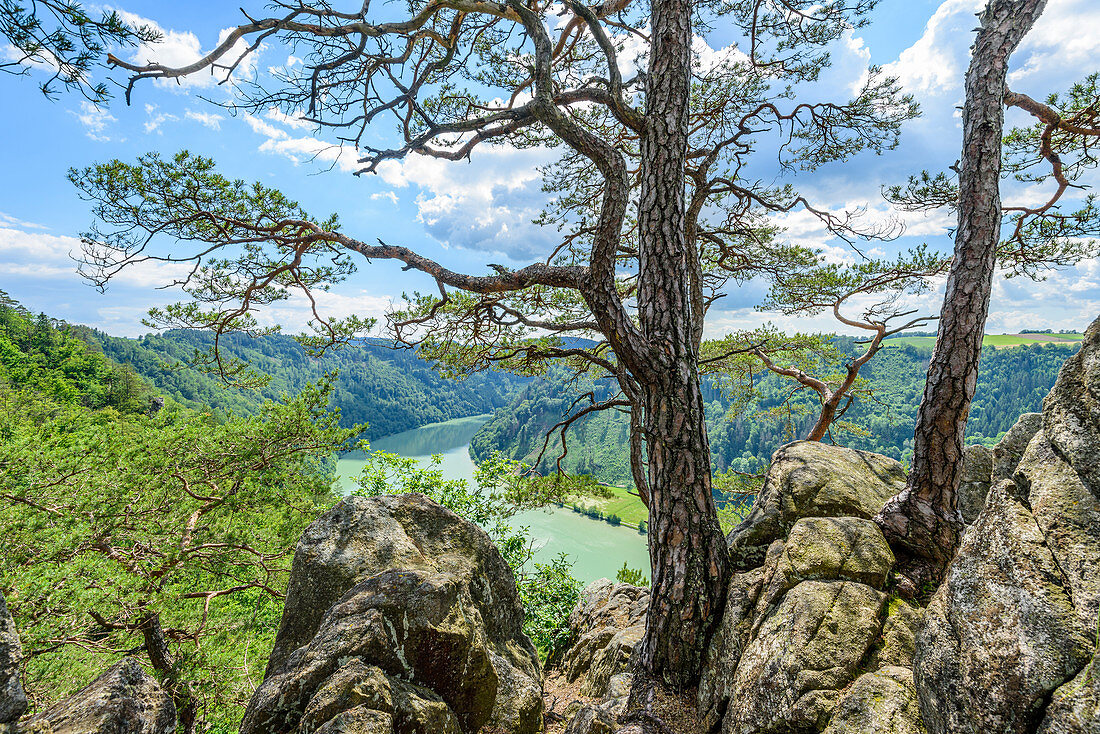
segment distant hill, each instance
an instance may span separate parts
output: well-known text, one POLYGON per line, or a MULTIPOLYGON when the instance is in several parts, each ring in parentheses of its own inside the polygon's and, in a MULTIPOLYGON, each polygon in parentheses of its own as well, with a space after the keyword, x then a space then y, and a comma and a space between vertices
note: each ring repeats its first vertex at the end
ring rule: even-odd
POLYGON ((233 334, 223 341, 227 353, 246 361, 273 378, 267 386, 257 391, 228 387, 217 377, 192 369, 173 367, 190 359, 195 350, 207 350, 212 338, 209 333, 178 330, 131 339, 111 336, 85 327, 72 327, 74 332, 103 351, 108 358, 130 366, 165 395, 189 406, 243 414, 253 413, 264 400, 299 391, 302 386, 333 370, 340 371, 332 400, 344 424, 369 423, 366 437, 377 438, 438 421, 489 413, 508 404, 527 379, 496 372, 479 373, 461 381, 444 378, 411 350, 394 350, 384 340, 365 340, 361 346, 345 346, 317 359, 309 357, 292 338, 277 335, 254 338, 233 334))
MULTIPOLYGON (((731 412, 732 400, 713 384, 704 386, 709 437, 715 470, 757 471, 780 445, 807 433, 817 408, 808 391, 792 392, 793 383, 769 373, 760 379, 761 399, 738 413, 731 412)), ((870 381, 876 398, 855 403, 844 416, 860 433, 833 433, 836 443, 907 460, 911 453, 916 412, 923 390, 932 345, 894 339, 860 373, 870 381)), ((976 394, 967 428, 968 442, 991 443, 1011 427, 1021 413, 1039 410, 1063 362, 1073 353, 1077 344, 1033 343, 1024 347, 986 346, 982 356, 976 394)), ((471 455, 479 461, 498 449, 513 458, 532 462, 543 445, 545 432, 565 415, 577 396, 595 388, 597 400, 611 388, 590 383, 567 385, 562 372, 552 371, 547 380, 529 384, 471 440, 471 455)), ((570 473, 589 473, 611 484, 632 484, 626 448, 629 428, 626 416, 608 410, 577 421, 567 436, 568 452, 562 465, 570 473)), ((539 468, 551 472, 560 450, 555 438, 539 468)), ((853 349, 850 338, 837 337, 838 347, 853 349)), ((914 337, 934 342, 932 337, 914 337)))

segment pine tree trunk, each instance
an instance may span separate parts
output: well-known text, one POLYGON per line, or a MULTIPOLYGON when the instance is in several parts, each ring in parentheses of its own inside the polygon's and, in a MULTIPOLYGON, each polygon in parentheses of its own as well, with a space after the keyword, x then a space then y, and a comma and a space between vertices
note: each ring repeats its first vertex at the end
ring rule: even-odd
POLYGON ((990 0, 983 14, 966 77, 966 97, 963 112, 963 148, 959 174, 959 206, 954 258, 950 269, 936 342, 917 419, 912 468, 906 490, 889 501, 877 518, 892 546, 903 552, 902 564, 913 584, 936 583, 956 550, 963 522, 956 507, 966 423, 975 388, 985 324, 989 305, 1002 213, 999 189, 1002 153, 1003 109, 1008 59, 1044 9, 1047 0, 990 0))
POLYGON ((639 215, 639 322, 651 358, 644 375, 637 376, 642 384, 650 498, 649 542, 652 571, 652 594, 640 659, 644 673, 679 689, 696 683, 711 633, 716 624, 724 601, 728 571, 728 550, 720 529, 711 492, 711 469, 692 324, 696 306, 691 297, 691 277, 685 230, 685 170, 690 79, 691 9, 690 0, 654 0, 652 4, 652 41, 646 93, 647 107, 645 132, 642 139, 639 215))

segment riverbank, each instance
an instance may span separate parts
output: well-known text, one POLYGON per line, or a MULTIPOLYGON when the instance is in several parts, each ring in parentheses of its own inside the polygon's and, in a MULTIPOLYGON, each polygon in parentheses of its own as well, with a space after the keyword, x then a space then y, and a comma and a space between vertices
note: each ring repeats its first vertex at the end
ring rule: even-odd
MULTIPOLYGON (((585 516, 566 506, 529 511, 513 516, 512 526, 526 528, 532 543, 535 562, 546 563, 564 552, 573 564, 573 575, 586 584, 601 578, 614 578, 625 562, 630 569, 649 569, 649 558, 646 537, 638 532, 637 526, 614 525, 585 516)), ((441 469, 447 478, 462 479, 473 484, 475 465, 469 455, 469 440, 490 416, 474 416, 434 424, 375 440, 371 446, 372 450, 382 450, 424 461, 435 455, 442 456, 441 469)), ((364 458, 347 455, 337 460, 340 491, 347 494, 355 488, 355 478, 362 469, 364 458)))

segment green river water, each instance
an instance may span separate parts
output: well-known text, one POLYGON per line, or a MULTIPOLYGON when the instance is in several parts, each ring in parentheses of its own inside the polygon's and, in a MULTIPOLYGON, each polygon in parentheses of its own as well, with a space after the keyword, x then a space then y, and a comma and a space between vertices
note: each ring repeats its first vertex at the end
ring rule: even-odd
MULTIPOLYGON (((535 560, 547 560, 564 551, 574 563, 573 574, 583 582, 588 583, 602 577, 613 578, 625 561, 632 568, 644 570, 648 577, 649 561, 645 537, 632 529, 612 526, 604 522, 590 519, 566 509, 554 508, 523 513, 512 518, 514 526, 527 526, 535 543, 535 560)), ((468 453, 469 441, 490 416, 477 416, 432 424, 372 441, 371 448, 424 460, 437 453, 443 456, 442 468, 447 478, 460 478, 472 482, 475 466, 468 453)), ((362 468, 363 460, 350 457, 339 459, 337 469, 342 487, 346 493, 354 486, 353 479, 362 468)))

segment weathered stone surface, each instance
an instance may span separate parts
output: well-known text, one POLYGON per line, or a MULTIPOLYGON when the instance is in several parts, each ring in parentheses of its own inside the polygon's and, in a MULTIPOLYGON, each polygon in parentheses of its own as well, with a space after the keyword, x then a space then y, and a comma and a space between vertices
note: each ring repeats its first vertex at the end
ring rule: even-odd
POLYGON ((1033 438, 1042 428, 1042 415, 1038 413, 1025 413, 1020 416, 1016 422, 995 446, 993 450, 993 465, 990 483, 995 484, 1005 479, 1012 479, 1027 447, 1033 438))
POLYGON ((629 663, 635 647, 644 634, 645 617, 649 601, 649 590, 600 578, 585 588, 570 616, 569 622, 573 641, 562 657, 561 666, 569 682, 583 678, 581 694, 597 698, 604 696, 612 677, 629 669, 629 663))
POLYGON ((22 650, 20 640, 12 618, 7 607, 4 595, 0 592, 0 724, 15 721, 24 713, 27 707, 27 700, 22 687, 20 665, 22 658, 22 650))
POLYGON ((890 666, 912 669, 915 651, 915 639, 921 625, 924 613, 922 609, 916 608, 898 598, 892 598, 887 604, 887 616, 882 628, 880 647, 874 651, 870 660, 870 669, 877 669, 890 666))
POLYGON ((1092 653, 1092 644, 1071 603, 1066 583, 1015 483, 1006 480, 992 489, 985 508, 966 534, 946 577, 927 609, 925 623, 917 638, 915 676, 924 722, 932 734, 1000 733, 1031 732, 1047 695, 1076 673, 1092 653))
POLYGON ((903 667, 886 667, 876 672, 864 674, 855 681, 839 703, 824 734, 924 734, 925 730, 920 715, 911 669, 903 667))
POLYGON ((1100 498, 1100 317, 1087 328, 1080 349, 1065 362, 1050 393, 1043 402, 1043 431, 1058 452, 1077 472, 1093 495, 1100 498))
POLYGON ((745 569, 761 565, 768 546, 775 540, 784 538, 798 519, 805 517, 853 517, 871 519, 889 498, 905 487, 906 475, 901 463, 887 457, 813 442, 802 441, 785 445, 776 452, 765 478, 764 486, 749 516, 729 534, 728 541, 735 567, 745 569))
POLYGON ((317 730, 314 734, 395 734, 396 730, 391 715, 365 707, 358 707, 340 713, 317 730))
POLYGON ((1100 734, 1100 657, 1095 657, 1074 679, 1060 687, 1054 692, 1046 709, 1044 718, 1036 734, 1100 734))
POLYGON ((712 637, 707 659, 698 688, 698 709, 705 731, 712 731, 724 718, 737 668, 752 631, 757 601, 763 588, 764 568, 733 574, 727 593, 726 605, 720 625, 712 637))
POLYGON ((895 558, 878 526, 872 521, 854 517, 815 517, 798 519, 791 529, 776 560, 767 564, 767 602, 771 603, 788 590, 804 580, 847 580, 860 582, 881 590, 895 562, 895 558))
POLYGON ((1095 628, 1100 610, 1100 502, 1084 485, 1076 471, 1059 456, 1044 435, 1038 435, 1030 442, 1017 471, 1018 481, 1026 492, 1030 509, 1067 585, 1066 590, 1084 628, 1095 628))
POLYGON ((993 452, 986 446, 978 444, 965 447, 957 501, 960 514, 967 525, 971 524, 976 518, 985 504, 986 497, 990 488, 993 469, 993 452))
POLYGON ((36 715, 25 724, 21 722, 17 731, 34 731, 34 726, 42 730, 47 723, 52 734, 170 734, 176 730, 176 710, 170 697, 150 675, 132 658, 124 658, 106 671, 87 687, 36 715))
POLYGON ((396 727, 414 706, 422 726, 446 727, 451 716, 463 732, 474 732, 487 724, 507 734, 524 734, 541 729, 541 677, 535 648, 522 631, 523 615, 510 569, 483 531, 419 494, 346 499, 307 528, 296 550, 283 620, 265 679, 248 706, 241 727, 242 734, 276 734, 296 731, 306 712, 312 712, 308 727, 324 728, 337 717, 342 702, 390 715, 396 727), (357 702, 355 690, 373 691, 389 690, 392 711, 357 702), (315 605, 328 605, 319 614, 315 605), (395 697, 408 703, 398 707, 395 697))
POLYGON ((887 596, 863 584, 847 581, 806 581, 793 588, 758 623, 737 667, 729 698, 737 703, 727 707, 722 729, 725 734, 759 734, 782 731, 819 731, 825 727, 843 689, 856 677, 860 663, 879 633, 881 612, 887 596))
POLYGON ((597 705, 585 705, 573 717, 565 729, 565 734, 611 734, 618 729, 614 716, 602 707, 597 705))

